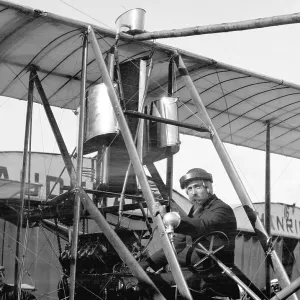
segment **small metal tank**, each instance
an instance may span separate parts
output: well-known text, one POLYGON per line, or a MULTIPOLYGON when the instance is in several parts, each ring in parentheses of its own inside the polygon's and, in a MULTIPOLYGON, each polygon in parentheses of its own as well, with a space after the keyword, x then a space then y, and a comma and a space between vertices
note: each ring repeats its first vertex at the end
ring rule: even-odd
MULTIPOLYGON (((159 137, 160 142, 159 147, 163 148, 164 147, 179 145, 180 144, 179 137, 179 131, 177 126, 167 124, 159 123, 158 124, 158 131, 160 135, 160 139, 159 137)), ((159 115, 164 118, 173 120, 178 121, 178 117, 177 98, 169 97, 164 97, 158 101, 157 102, 157 107, 159 115)))
MULTIPOLYGON (((151 121, 147 121, 144 127, 145 131, 144 148, 144 155, 143 159, 145 164, 163 159, 178 152, 180 143, 179 136, 179 131, 177 126, 151 121)), ((153 102, 147 106, 147 113, 154 116, 172 120, 178 121, 178 117, 177 98, 169 97, 164 97, 159 100, 154 102, 153 102)))
POLYGON ((125 32, 129 34, 135 34, 144 32, 145 15, 146 11, 143 9, 139 8, 135 8, 127 11, 118 17, 115 23, 118 31, 123 32, 125 32))
POLYGON ((119 128, 117 120, 108 94, 107 89, 104 83, 100 83, 90 88, 87 94, 87 98, 85 127, 84 150, 84 154, 91 153, 97 151, 104 145, 109 145, 119 132, 119 128))

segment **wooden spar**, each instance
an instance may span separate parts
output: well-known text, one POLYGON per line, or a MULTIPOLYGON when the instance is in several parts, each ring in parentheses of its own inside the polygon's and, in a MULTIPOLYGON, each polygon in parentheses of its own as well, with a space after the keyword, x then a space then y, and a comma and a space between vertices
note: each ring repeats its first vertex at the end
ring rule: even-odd
MULTIPOLYGON (((139 97, 138 112, 144 113, 144 104, 146 96, 148 91, 148 87, 149 79, 147 75, 147 62, 141 58, 140 62, 139 77, 139 97)), ((143 162, 144 144, 144 120, 142 119, 138 119, 138 124, 136 132, 136 139, 137 151, 139 156, 141 160, 141 162, 143 162)), ((125 106, 124 109, 126 109, 125 106)))
POLYGON ((29 139, 31 127, 32 117, 33 102, 34 82, 34 76, 35 74, 32 70, 30 73, 29 80, 28 97, 27 110, 25 130, 24 144, 23 153, 23 159, 21 177, 21 185, 20 198, 21 206, 19 216, 17 229, 16 244, 16 251, 15 255, 16 257, 15 264, 14 285, 14 289, 15 299, 20 299, 21 279, 22 275, 21 277, 22 259, 20 250, 21 238, 21 230, 23 223, 24 204, 25 198, 25 191, 26 185, 25 187, 27 165, 28 159, 29 139))
MULTIPOLYGON (((82 184, 82 178, 83 156, 84 128, 85 115, 86 105, 85 97, 86 89, 87 62, 88 44, 88 38, 86 33, 83 38, 82 53, 82 62, 81 81, 79 115, 78 129, 77 148, 77 158, 76 179, 76 183, 79 188, 82 184)), ((70 300, 74 300, 75 296, 76 270, 77 260, 78 237, 79 233, 80 209, 81 203, 79 191, 76 191, 74 205, 74 216, 72 238, 71 252, 70 271, 70 300)))
MULTIPOLYGON (((228 154, 210 118, 200 96, 197 91, 182 58, 178 52, 175 52, 174 57, 178 70, 184 81, 187 89, 197 108, 199 117, 211 131, 211 138, 212 142, 231 181, 247 215, 251 223, 264 250, 266 251, 270 242, 270 238, 267 233, 261 221, 257 216, 252 202, 228 154)), ((290 283, 288 276, 274 248, 271 249, 271 257, 273 264, 274 270, 282 287, 287 287, 290 283)), ((290 295, 292 300, 298 300, 297 294, 290 295)))
POLYGON ((277 16, 261 18, 242 21, 209 25, 198 26, 179 29, 164 30, 137 34, 133 36, 133 40, 137 40, 139 41, 157 39, 189 36, 228 32, 249 30, 262 28, 292 24, 300 23, 300 13, 296 13, 292 14, 282 15, 277 16))
MULTIPOLYGON (((270 220, 271 214, 270 187, 270 123, 271 122, 267 121, 266 126, 266 148, 265 181, 265 225, 266 231, 269 236, 271 236, 271 227, 270 220)), ((266 252, 265 269, 265 276, 266 284, 265 282, 266 290, 266 294, 268 298, 269 298, 271 294, 270 285, 270 266, 271 266, 270 262, 269 251, 266 252)), ((270 248, 273 245, 269 245, 270 248)))
POLYGON ((3 231, 2 238, 2 247, 1 252, 2 250, 1 261, 1 265, 4 265, 4 245, 5 241, 6 227, 6 220, 4 220, 3 227, 2 233, 3 231))
MULTIPOLYGON (((59 224, 55 224, 55 223, 50 221, 46 219, 42 219, 41 222, 42 227, 53 233, 57 235, 65 241, 68 242, 69 236, 69 232, 68 228, 59 224)), ((82 232, 78 233, 81 234, 82 234, 82 232)))
MULTIPOLYGON (((167 158, 167 164, 166 185, 168 192, 169 199, 173 198, 172 197, 173 189, 173 154, 171 153, 167 158)), ((169 64, 168 73, 168 97, 173 97, 174 91, 174 80, 175 82, 174 73, 174 61, 171 57, 169 64)), ((167 212, 169 212, 171 208, 170 207, 170 201, 169 203, 166 207, 167 212)))
MULTIPOLYGON (((174 37, 178 36, 164 36, 158 37, 164 32, 172 32, 181 31, 182 33, 178 37, 186 36, 183 31, 191 30, 192 32, 188 35, 196 35, 218 33, 234 31, 248 30, 252 29, 261 28, 284 25, 300 23, 300 13, 296 13, 292 14, 282 15, 276 16, 242 21, 210 25, 198 26, 190 28, 168 30, 144 33, 133 36, 125 33, 119 33, 119 37, 123 40, 145 40, 174 37), (154 37, 154 33, 159 36, 154 37), (153 34, 153 38, 149 36, 153 34)), ((88 27, 87 23, 82 22, 72 19, 60 16, 50 12, 43 12, 41 11, 39 16, 55 22, 59 22, 68 26, 73 26, 84 31, 88 27)), ((0 0, 0 5, 13 9, 25 14, 36 15, 37 11, 34 9, 10 2, 4 0, 0 0)), ((100 31, 103 35, 107 35, 112 37, 116 37, 116 31, 114 31, 100 27, 96 25, 93 25, 96 31, 100 31)), ((159 45, 160 48, 168 52, 172 52, 174 49, 166 45, 159 45)), ((195 57, 200 57, 200 56, 193 54, 191 55, 195 57)), ((276 79, 269 77, 271 81, 276 79)), ((294 84, 289 82, 286 84, 292 85, 294 84)))
POLYGON ((209 133, 209 131, 206 127, 199 125, 193 125, 186 123, 169 119, 158 117, 152 115, 141 113, 131 110, 124 110, 123 112, 125 116, 126 115, 136 118, 142 118, 147 120, 151 120, 157 122, 165 124, 168 124, 181 127, 183 128, 187 128, 198 132, 205 132, 209 133))
POLYGON ((182 296, 186 299, 192 299, 191 294, 181 270, 180 266, 169 239, 166 233, 162 218, 160 215, 154 216, 152 210, 155 201, 144 170, 139 158, 133 139, 124 115, 118 98, 105 64, 100 47, 97 41, 93 28, 89 25, 88 32, 89 30, 90 39, 99 68, 101 70, 103 81, 107 87, 108 93, 121 130, 128 153, 142 189, 147 205, 150 210, 152 217, 158 228, 160 234, 162 247, 164 251, 175 281, 182 296))
POLYGON ((64 142, 63 138, 58 126, 44 90, 42 84, 36 71, 37 70, 33 70, 34 76, 35 85, 39 94, 47 117, 54 135, 60 151, 65 165, 70 177, 72 187, 76 187, 76 176, 74 167, 66 146, 64 142))

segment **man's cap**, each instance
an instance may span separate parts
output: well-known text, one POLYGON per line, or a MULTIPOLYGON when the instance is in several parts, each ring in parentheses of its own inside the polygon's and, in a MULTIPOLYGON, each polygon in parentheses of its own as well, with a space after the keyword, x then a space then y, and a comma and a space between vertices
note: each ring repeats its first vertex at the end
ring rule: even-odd
POLYGON ((212 175, 205 170, 200 168, 193 168, 186 173, 188 174, 183 175, 180 179, 180 185, 182 189, 184 189, 188 183, 192 181, 197 179, 204 180, 208 181, 213 182, 213 180, 212 175))
POLYGON ((3 271, 1 272, 5 271, 5 267, 0 265, 0 271, 3 271))

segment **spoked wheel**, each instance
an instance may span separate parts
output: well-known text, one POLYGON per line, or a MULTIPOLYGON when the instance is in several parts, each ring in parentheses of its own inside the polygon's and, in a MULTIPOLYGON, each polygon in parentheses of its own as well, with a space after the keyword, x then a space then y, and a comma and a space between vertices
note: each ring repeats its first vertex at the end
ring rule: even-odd
POLYGON ((202 272, 206 272, 215 266, 216 262, 210 256, 216 254, 224 249, 229 247, 229 240, 226 234, 219 231, 215 231, 201 236, 195 240, 190 248, 187 253, 186 258, 186 264, 191 271, 198 274, 202 272))

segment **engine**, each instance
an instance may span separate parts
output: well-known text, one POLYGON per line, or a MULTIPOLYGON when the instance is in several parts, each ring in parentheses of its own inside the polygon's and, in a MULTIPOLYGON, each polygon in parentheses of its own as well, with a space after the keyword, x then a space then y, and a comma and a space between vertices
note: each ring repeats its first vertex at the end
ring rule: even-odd
MULTIPOLYGON (((78 248, 76 274, 76 278, 75 299, 109 299, 129 299, 131 300, 138 299, 138 281, 132 274, 128 267, 123 263, 118 254, 109 242, 103 233, 97 233, 93 234, 84 234, 79 237, 78 248)), ((59 299, 68 299, 69 293, 69 277, 70 271, 71 249, 69 243, 61 254, 60 261, 65 274, 60 280, 58 286, 58 295, 59 299)), ((139 241, 134 232, 126 229, 120 229, 115 231, 134 256, 138 256, 142 250, 139 241)))

